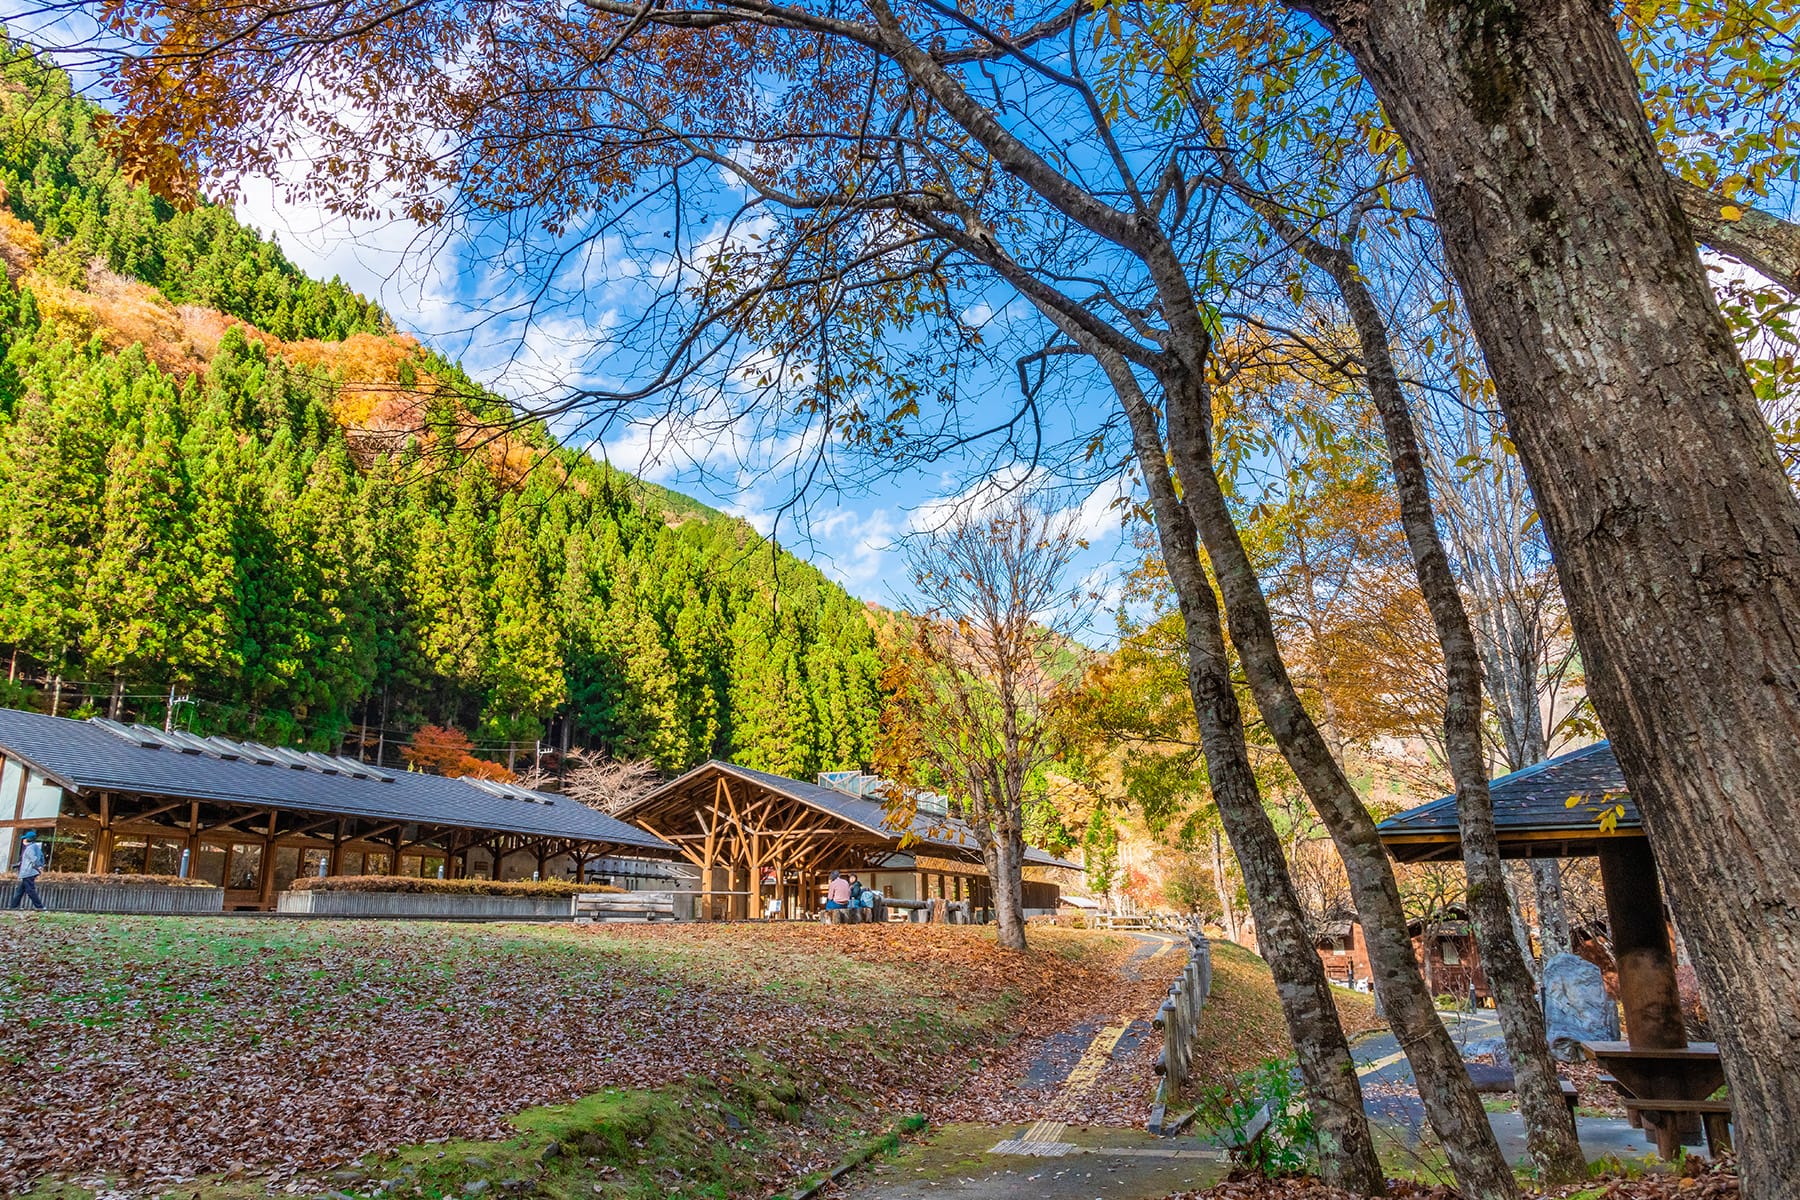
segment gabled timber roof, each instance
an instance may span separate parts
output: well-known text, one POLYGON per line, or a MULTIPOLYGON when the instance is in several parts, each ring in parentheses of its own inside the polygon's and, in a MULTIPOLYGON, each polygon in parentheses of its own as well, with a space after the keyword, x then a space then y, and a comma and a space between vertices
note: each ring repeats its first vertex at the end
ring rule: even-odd
MULTIPOLYGON (((710 760, 627 805, 618 815, 627 819, 719 773, 791 799, 842 821, 876 839, 898 842, 902 834, 887 824, 884 804, 842 791, 719 760, 710 760)), ((907 848, 956 853, 979 853, 973 829, 959 820, 916 815, 910 829, 923 845, 907 848)), ((1025 860, 1028 865, 1081 869, 1076 865, 1028 845, 1025 860)))
POLYGON ((668 856, 674 849, 654 835, 564 797, 517 787, 396 770, 352 774, 354 763, 341 760, 334 772, 330 757, 217 740, 188 739, 155 737, 158 731, 97 721, 78 721, 0 707, 0 753, 20 759, 62 787, 85 794, 112 791, 472 829, 612 845, 625 850, 668 856))
MULTIPOLYGON (((1642 822, 1609 743, 1601 741, 1492 780, 1489 788, 1503 853, 1509 856, 1592 854, 1598 841, 1610 836, 1642 836, 1642 822), (1601 834, 1598 828, 1598 810, 1610 802, 1623 806, 1613 835, 1601 834), (1579 797, 1578 803, 1569 807, 1570 797, 1579 797)), ((1378 833, 1398 859, 1410 861, 1460 856, 1458 815, 1453 794, 1391 817, 1379 824, 1378 833), (1425 852, 1429 845, 1452 847, 1450 851, 1425 852)))

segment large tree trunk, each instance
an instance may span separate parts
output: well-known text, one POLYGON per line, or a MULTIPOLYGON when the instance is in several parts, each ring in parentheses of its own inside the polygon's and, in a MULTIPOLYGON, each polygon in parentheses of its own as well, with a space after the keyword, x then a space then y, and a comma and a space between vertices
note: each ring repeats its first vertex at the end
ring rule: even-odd
POLYGON ((1451 1036, 1441 1021, 1413 954, 1406 917, 1390 862, 1371 817, 1301 703, 1286 670, 1267 604, 1211 463, 1210 402, 1201 379, 1172 372, 1163 381, 1168 406, 1171 451, 1188 506, 1219 581, 1231 633, 1253 695, 1276 742, 1330 833, 1344 862, 1368 944, 1375 985, 1388 1018, 1412 1066, 1426 1114, 1441 1142, 1463 1192, 1473 1200, 1516 1197, 1517 1187, 1451 1036))
POLYGON ((1800 634, 1800 511, 1693 248, 1694 241, 1642 116, 1639 87, 1605 7, 1568 0, 1383 0, 1370 5, 1325 0, 1309 5, 1355 57, 1408 145, 1431 193, 1445 244, 1541 513, 1588 670, 1587 686, 1645 820, 1714 1017, 1734 1101, 1746 1200, 1800 1196, 1800 1158, 1791 1145, 1800 1116, 1800 862, 1800 634))
POLYGON ((1217 602, 1200 560, 1194 523, 1171 480, 1158 419, 1126 363, 1097 350, 1130 421, 1136 458, 1151 497, 1162 555, 1177 597, 1184 624, 1188 678, 1211 788, 1243 877, 1261 952, 1270 967, 1320 1136, 1320 1170, 1328 1182, 1360 1195, 1380 1195, 1386 1188, 1364 1109, 1360 1081, 1330 993, 1328 979, 1309 933, 1277 832, 1264 807, 1249 758, 1217 602))

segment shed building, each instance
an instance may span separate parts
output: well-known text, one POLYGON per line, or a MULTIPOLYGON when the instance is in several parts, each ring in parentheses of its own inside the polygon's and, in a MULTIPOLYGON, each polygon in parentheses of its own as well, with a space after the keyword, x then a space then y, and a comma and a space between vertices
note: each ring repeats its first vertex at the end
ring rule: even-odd
POLYGON ((353 759, 93 719, 80 721, 0 708, 0 864, 15 864, 19 832, 36 828, 49 842, 52 870, 177 875, 182 871, 224 887, 226 908, 267 910, 296 877, 307 875, 391 875, 504 878, 600 878, 619 887, 671 889, 686 872, 674 861, 675 849, 646 831, 568 799, 509 784, 377 768, 353 759))

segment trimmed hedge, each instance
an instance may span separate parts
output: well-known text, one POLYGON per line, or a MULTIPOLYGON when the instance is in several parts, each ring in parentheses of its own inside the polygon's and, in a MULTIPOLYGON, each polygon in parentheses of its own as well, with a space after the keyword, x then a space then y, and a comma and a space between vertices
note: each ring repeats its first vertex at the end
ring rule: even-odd
MULTIPOLYGON (((109 874, 66 872, 45 872, 36 877, 38 883, 94 886, 145 887, 167 886, 172 887, 207 888, 219 886, 202 879, 171 876, 122 873, 109 874)), ((17 879, 16 871, 0 875, 0 883, 16 887, 17 879)))
POLYGON ((598 893, 624 893, 626 889, 595 884, 583 884, 564 880, 542 881, 519 880, 497 881, 469 878, 455 879, 418 878, 403 876, 362 875, 354 876, 300 877, 291 884, 292 890, 425 894, 550 897, 598 893))

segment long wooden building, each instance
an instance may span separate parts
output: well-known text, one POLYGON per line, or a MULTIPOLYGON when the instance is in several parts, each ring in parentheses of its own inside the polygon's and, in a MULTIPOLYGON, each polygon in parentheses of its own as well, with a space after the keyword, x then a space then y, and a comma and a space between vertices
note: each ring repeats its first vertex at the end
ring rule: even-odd
MULTIPOLYGON (((972 829, 947 813, 920 812, 905 829, 890 826, 885 804, 873 794, 881 781, 855 772, 831 773, 812 784, 714 759, 630 803, 620 814, 674 846, 701 873, 701 916, 711 919, 742 919, 748 916, 799 918, 819 910, 830 871, 855 871, 862 882, 897 900, 943 899, 968 903, 978 914, 992 911, 991 891, 972 829)), ((1059 904, 1060 880, 1081 868, 1033 847, 1026 850, 1024 896, 1027 913, 1053 913, 1059 904)))
POLYGON ((94 719, 81 721, 0 708, 0 865, 16 863, 19 832, 35 828, 49 843, 52 870, 176 875, 182 872, 224 887, 226 908, 267 910, 296 877, 321 873, 503 878, 597 878, 622 887, 669 889, 684 886, 675 848, 651 833, 563 797, 490 781, 381 769, 351 759, 94 719))

